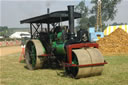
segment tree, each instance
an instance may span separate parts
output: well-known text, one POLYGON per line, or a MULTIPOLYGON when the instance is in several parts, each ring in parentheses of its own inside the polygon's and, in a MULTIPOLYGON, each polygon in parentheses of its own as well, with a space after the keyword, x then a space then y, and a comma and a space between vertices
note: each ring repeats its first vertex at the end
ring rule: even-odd
POLYGON ((8 27, 6 26, 0 26, 0 36, 7 36, 8 34, 8 27))
POLYGON ((94 27, 96 23, 96 18, 93 14, 93 16, 90 16, 89 19, 89 27, 94 27))
POLYGON ((88 17, 88 11, 89 13, 88 9, 89 10, 87 6, 85 4, 85 0, 82 0, 75 8, 76 11, 82 14, 82 18, 78 20, 78 27, 76 27, 80 29, 84 29, 88 28, 88 22, 89 24, 88 20, 89 22, 88 17))
POLYGON ((127 25, 127 23, 120 23, 114 22, 110 25, 127 25))
MULTIPOLYGON (((87 1, 83 0, 76 6, 76 9, 75 7, 76 11, 81 13, 82 15, 82 17, 79 21, 78 19, 78 24, 80 25, 77 25, 81 28, 85 28, 85 29, 92 26, 94 27, 96 23, 96 19, 97 9, 97 0, 91 0, 91 4, 93 4, 93 5, 91 9, 92 10, 89 10, 85 3, 87 1)), ((105 25, 105 22, 109 20, 113 20, 117 12, 117 10, 116 5, 120 2, 122 1, 120 0, 100 0, 102 1, 101 12, 102 20, 102 24, 105 25)))
MULTIPOLYGON (((103 24, 105 21, 112 20, 113 20, 117 12, 117 8, 116 7, 119 2, 121 2, 121 0, 100 0, 102 1, 101 10, 102 14, 101 12, 103 24)), ((91 0, 91 2, 94 6, 92 8, 91 13, 95 15, 96 17, 97 9, 97 0, 91 0)))

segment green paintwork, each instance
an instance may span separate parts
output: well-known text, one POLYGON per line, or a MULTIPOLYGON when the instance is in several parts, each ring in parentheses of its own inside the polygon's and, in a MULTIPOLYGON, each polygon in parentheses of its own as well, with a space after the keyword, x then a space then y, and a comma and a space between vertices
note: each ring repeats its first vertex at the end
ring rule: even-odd
POLYGON ((57 37, 60 41, 62 37, 62 32, 59 32, 57 35, 57 37))
POLYGON ((51 33, 52 37, 50 38, 55 38, 53 42, 52 40, 52 47, 55 48, 55 54, 58 55, 65 55, 66 53, 64 47, 64 43, 62 39, 62 32, 58 32, 56 39, 54 34, 53 36, 51 33))
MULTIPOLYGON (((72 64, 74 64, 78 65, 78 63, 77 56, 72 54, 72 64)), ((78 71, 78 67, 71 67, 71 72, 74 76, 78 71)))
POLYGON ((43 53, 46 53, 46 51, 43 45, 42 44, 43 49, 42 47, 43 51, 43 53))
POLYGON ((61 55, 67 54, 66 53, 64 47, 64 43, 59 43, 53 42, 52 47, 56 49, 55 52, 56 54, 61 55))
POLYGON ((31 49, 31 55, 30 53, 32 60, 32 67, 35 67, 36 63, 36 50, 34 44, 31 49))
MULTIPOLYGON (((43 50, 43 53, 46 53, 46 51, 42 43, 41 43, 42 45, 43 49, 42 47, 43 50)), ((36 39, 39 40, 41 42, 41 41, 40 40, 41 39, 36 39)))

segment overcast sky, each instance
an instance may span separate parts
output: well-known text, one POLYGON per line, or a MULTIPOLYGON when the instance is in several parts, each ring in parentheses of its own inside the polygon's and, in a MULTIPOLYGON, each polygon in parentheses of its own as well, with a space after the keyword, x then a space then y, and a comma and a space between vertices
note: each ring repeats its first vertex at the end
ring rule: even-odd
MULTIPOLYGON (((0 0, 0 25, 5 26, 7 26, 12 28, 13 27, 27 27, 30 25, 22 25, 20 24, 20 20, 21 20, 32 17, 37 16, 44 14, 48 13, 47 12, 47 8, 49 7, 50 8, 50 12, 56 11, 59 10, 67 10, 67 5, 76 5, 82 0, 2 0, 2 1, 0 0)), ((117 7, 118 9, 117 16, 116 16, 114 21, 109 21, 108 24, 117 21, 115 22, 119 22, 128 23, 128 0, 123 0, 117 7)), ((87 0, 87 5, 90 6, 89 0, 87 0)))
POLYGON ((127 23, 128 25, 128 10, 127 12, 128 8, 128 0, 122 0, 122 2, 117 5, 117 7, 118 11, 114 20, 112 21, 108 21, 108 24, 110 24, 114 22, 123 23, 127 23))

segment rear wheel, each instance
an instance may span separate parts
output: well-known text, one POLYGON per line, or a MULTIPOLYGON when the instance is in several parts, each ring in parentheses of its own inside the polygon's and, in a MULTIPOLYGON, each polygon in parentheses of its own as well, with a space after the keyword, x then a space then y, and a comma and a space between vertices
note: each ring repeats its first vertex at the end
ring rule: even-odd
POLYGON ((25 59, 27 66, 28 69, 32 70, 42 68, 44 62, 46 58, 45 56, 40 56, 44 54, 45 54, 45 49, 42 44, 39 40, 29 40, 26 45, 25 52, 25 59))
POLYGON ((25 58, 28 69, 33 70, 36 68, 36 56, 37 58, 36 54, 36 50, 34 45, 33 42, 28 42, 25 50, 25 58))

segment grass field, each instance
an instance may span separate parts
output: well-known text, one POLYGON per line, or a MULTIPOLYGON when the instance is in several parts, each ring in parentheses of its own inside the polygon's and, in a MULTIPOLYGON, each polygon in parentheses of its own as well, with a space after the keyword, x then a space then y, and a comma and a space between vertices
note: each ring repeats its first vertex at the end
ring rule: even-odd
POLYGON ((64 71, 62 70, 45 69, 41 69, 33 71, 27 70, 28 69, 24 68, 25 64, 24 63, 20 63, 18 62, 19 54, 21 53, 17 54, 16 54, 8 56, 4 56, 0 57, 0 61, 1 65, 0 70, 0 81, 1 81, 0 85, 128 85, 128 56, 105 56, 105 58, 108 63, 109 64, 105 65, 103 73, 101 76, 96 76, 85 78, 78 79, 74 79, 69 77, 57 75, 57 71, 58 72, 60 73, 64 71))

